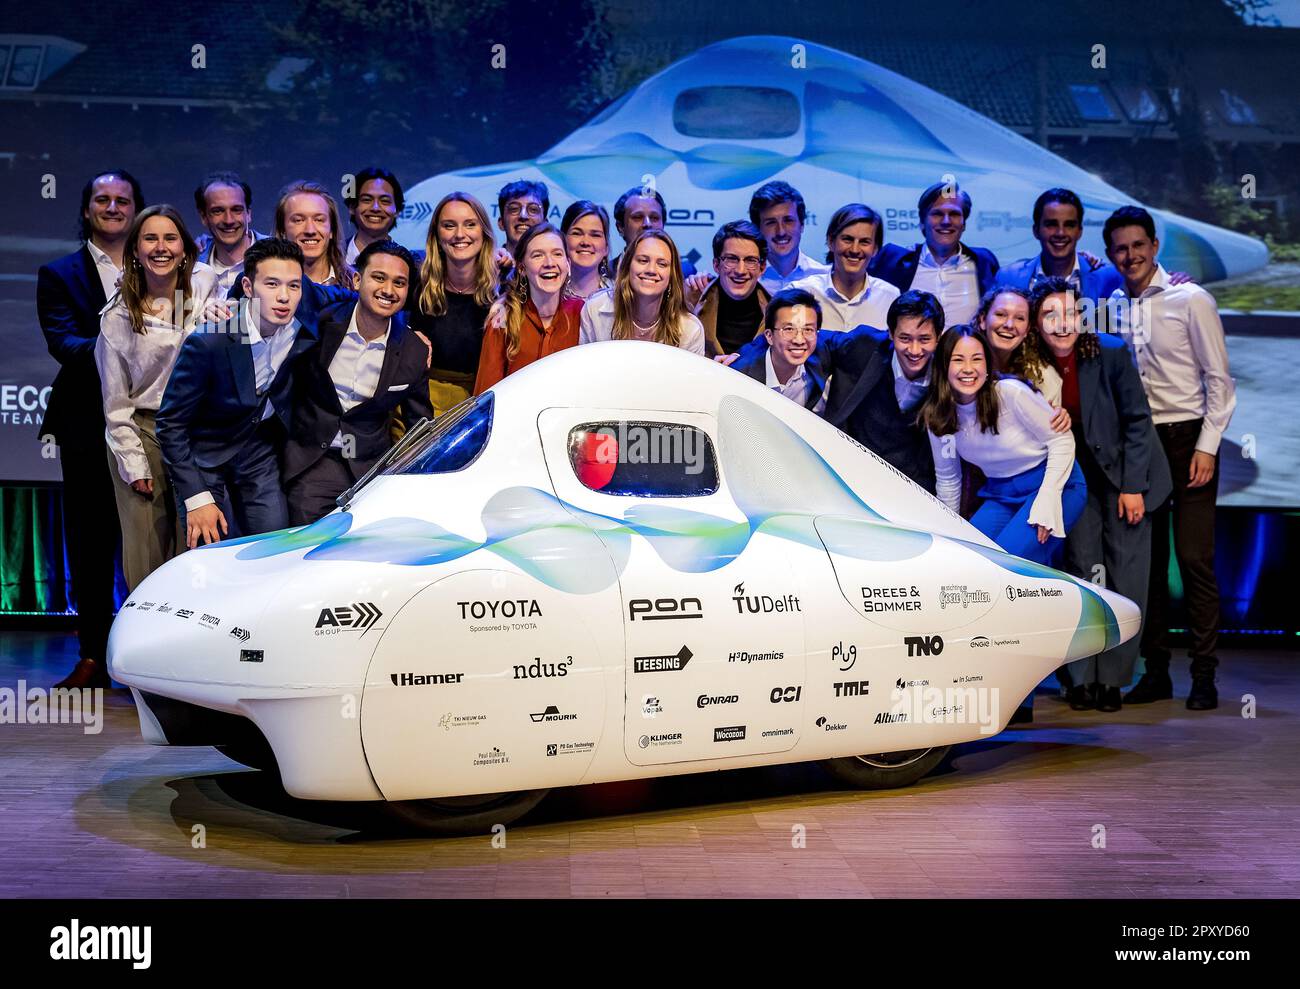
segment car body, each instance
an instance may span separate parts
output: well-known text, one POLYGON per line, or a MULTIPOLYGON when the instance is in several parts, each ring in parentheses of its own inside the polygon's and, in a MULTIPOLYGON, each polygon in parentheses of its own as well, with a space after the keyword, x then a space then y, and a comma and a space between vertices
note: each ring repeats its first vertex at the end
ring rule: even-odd
POLYGON ((997 733, 1034 685, 1065 661, 1096 653, 1136 634, 1141 616, 1132 601, 1049 568, 1009 556, 913 482, 814 414, 736 371, 662 344, 615 341, 572 348, 532 364, 412 435, 391 461, 341 508, 309 526, 214 544, 171 559, 135 589, 111 628, 110 673, 135 691, 144 736, 155 743, 230 744, 236 726, 253 724, 270 745, 286 790, 305 799, 414 801, 890 752, 931 750, 997 733))
MULTIPOLYGON (((864 202, 882 214, 886 242, 909 246, 922 240, 916 206, 920 191, 951 175, 974 199, 964 241, 992 250, 1004 264, 1040 253, 1032 232, 1032 204, 1045 189, 1062 186, 1075 190, 1085 205, 1084 248, 1102 256, 1101 225, 1118 206, 1141 203, 1093 174, 949 98, 885 68, 835 49, 788 36, 737 37, 709 45, 652 75, 538 158, 478 166, 433 176, 411 187, 393 236, 410 248, 423 248, 434 205, 453 189, 472 193, 496 215, 498 189, 517 178, 545 182, 550 190, 551 220, 558 224, 568 202, 588 198, 609 206, 630 187, 647 184, 662 193, 668 206, 667 227, 684 255, 694 262, 711 258, 711 237, 723 222, 747 217, 752 191, 768 180, 783 179, 802 191, 810 214, 802 245, 808 254, 820 257, 830 213, 845 203, 864 202)), ((1268 247, 1257 239, 1162 210, 1154 210, 1164 266, 1206 282, 1247 272, 1268 263, 1268 247)))

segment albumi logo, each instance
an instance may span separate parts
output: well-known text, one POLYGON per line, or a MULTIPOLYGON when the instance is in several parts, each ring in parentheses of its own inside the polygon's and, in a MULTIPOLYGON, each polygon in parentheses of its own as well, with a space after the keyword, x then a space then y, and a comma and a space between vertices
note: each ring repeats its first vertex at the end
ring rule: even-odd
POLYGON ((746 596, 743 582, 733 588, 733 600, 736 605, 738 614, 750 613, 755 614, 778 613, 801 610, 799 597, 789 593, 783 597, 773 597, 769 595, 746 596))

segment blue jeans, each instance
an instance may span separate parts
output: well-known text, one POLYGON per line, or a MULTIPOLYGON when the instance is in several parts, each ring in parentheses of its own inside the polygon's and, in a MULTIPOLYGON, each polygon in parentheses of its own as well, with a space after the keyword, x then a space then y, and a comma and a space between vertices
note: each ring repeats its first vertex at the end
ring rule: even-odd
MULTIPOLYGON (((1043 544, 1038 543, 1036 526, 1030 525, 1028 519, 1032 504, 1042 484, 1046 466, 1046 460, 1037 467, 1014 476, 1001 478, 989 477, 979 493, 984 502, 971 519, 972 524, 1007 553, 1049 566, 1061 551, 1065 539, 1053 535, 1043 544)), ((1067 531, 1082 513, 1087 497, 1086 485, 1082 471, 1076 461, 1062 493, 1062 513, 1067 531)))

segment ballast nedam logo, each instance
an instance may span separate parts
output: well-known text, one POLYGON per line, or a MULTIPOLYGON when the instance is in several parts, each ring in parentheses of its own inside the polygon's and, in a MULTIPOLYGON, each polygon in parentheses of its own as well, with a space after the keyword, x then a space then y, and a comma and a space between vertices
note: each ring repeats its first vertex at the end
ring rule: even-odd
POLYGON ((151 962, 151 926, 81 926, 78 918, 72 918, 68 926, 57 926, 51 929, 50 959, 58 960, 130 960, 133 968, 138 970, 149 969, 151 962))
POLYGON ((1029 598, 1055 598, 1063 596, 1063 589, 1054 587, 1023 588, 1007 585, 1005 591, 1008 600, 1014 602, 1020 599, 1029 598))
POLYGON ((738 703, 739 699, 738 695, 733 694, 727 695, 712 695, 702 694, 697 697, 697 708, 738 703))
POLYGON ((918 589, 915 585, 905 587, 883 587, 861 586, 864 613, 876 613, 921 610, 922 606, 918 589))
POLYGON ((665 671, 676 672, 684 669, 694 654, 684 645, 677 654, 667 655, 634 657, 634 673, 641 673, 666 672, 665 671))
POLYGON ((377 606, 369 602, 363 602, 345 606, 322 609, 315 626, 315 635, 332 635, 345 630, 352 631, 363 631, 373 626, 383 613, 377 606))
POLYGON ((54 688, 28 687, 25 680, 20 679, 14 688, 0 686, 0 724, 80 724, 84 734, 99 734, 102 730, 103 688, 54 688))
POLYGON ((940 589, 940 604, 941 610, 950 606, 965 608, 972 604, 987 604, 991 602, 990 592, 980 589, 971 590, 966 584, 954 585, 942 585, 940 589))
POLYGON ((409 686, 418 686, 456 684, 460 683, 464 675, 463 673, 432 674, 398 673, 390 674, 390 679, 394 686, 404 687, 409 686))
POLYGON ((698 598, 686 597, 687 598, 630 599, 629 604, 629 621, 647 621, 691 619, 699 619, 703 617, 702 601, 698 598))
POLYGON ((542 617, 543 613, 537 600, 533 599, 509 599, 505 600, 469 601, 458 601, 457 605, 460 610, 461 619, 471 619, 501 618, 508 619, 519 618, 542 617))
POLYGON ((750 613, 755 614, 801 612, 799 597, 788 593, 783 597, 773 597, 769 595, 746 595, 743 582, 736 585, 733 591, 733 600, 736 605, 738 614, 750 613))
POLYGON ((565 677, 573 663, 573 656, 567 656, 565 661, 544 664, 538 656, 531 664, 518 664, 512 666, 514 680, 523 680, 545 678, 565 677))

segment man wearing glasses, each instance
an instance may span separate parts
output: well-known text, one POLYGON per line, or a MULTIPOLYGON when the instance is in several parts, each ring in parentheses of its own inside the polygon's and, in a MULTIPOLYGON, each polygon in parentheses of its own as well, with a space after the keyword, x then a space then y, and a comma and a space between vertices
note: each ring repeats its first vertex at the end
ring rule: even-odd
POLYGON ((767 244, 757 227, 742 219, 724 224, 713 237, 713 265, 716 277, 702 273, 690 276, 686 282, 686 301, 704 327, 707 356, 734 353, 762 332, 769 295, 759 282, 767 260, 767 244))
POLYGON ((544 221, 549 213, 549 192, 545 183, 520 180, 508 184, 501 189, 498 195, 498 225, 505 237, 505 248, 512 256, 517 243, 526 231, 544 221))
POLYGON ((736 361, 733 368, 815 412, 820 412, 824 405, 825 373, 816 352, 821 318, 821 306, 810 293, 797 289, 787 289, 775 295, 767 305, 764 317, 764 338, 767 344, 766 352, 752 352, 736 361))

